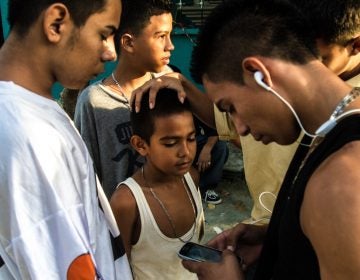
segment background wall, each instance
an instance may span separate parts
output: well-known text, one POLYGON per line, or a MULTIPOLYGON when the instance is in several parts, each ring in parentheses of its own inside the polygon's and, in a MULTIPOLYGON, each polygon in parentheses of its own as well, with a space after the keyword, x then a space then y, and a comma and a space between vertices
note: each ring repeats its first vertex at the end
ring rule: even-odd
POLYGON ((2 24, 3 33, 4 37, 6 37, 8 33, 9 28, 7 22, 7 0, 0 0, 0 8, 2 24))

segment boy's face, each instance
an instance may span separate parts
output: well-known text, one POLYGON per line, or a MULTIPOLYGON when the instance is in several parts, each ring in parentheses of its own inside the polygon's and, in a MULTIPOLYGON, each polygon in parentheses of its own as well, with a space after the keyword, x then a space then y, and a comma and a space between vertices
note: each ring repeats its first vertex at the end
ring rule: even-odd
POLYGON ((354 55, 353 50, 352 44, 350 42, 348 45, 344 46, 337 44, 327 44, 321 39, 317 39, 317 45, 323 64, 326 66, 337 75, 343 79, 346 80, 358 74, 353 72, 358 66, 360 62, 360 54, 354 55))
POLYGON ((150 23, 144 28, 140 34, 134 37, 134 52, 136 56, 136 60, 139 65, 141 64, 146 71, 155 72, 155 73, 163 71, 164 66, 166 66, 170 61, 171 51, 174 50, 174 46, 171 41, 170 36, 172 29, 172 17, 171 13, 166 13, 150 17, 150 23))
POLYGON ((165 117, 159 117, 155 119, 155 126, 153 135, 151 136, 149 145, 147 145, 147 152, 146 157, 148 162, 158 169, 167 174, 178 175, 182 175, 189 171, 196 153, 196 148, 195 129, 193 121, 193 115, 189 112, 185 112, 165 117))
POLYGON ((205 75, 203 79, 204 88, 210 100, 217 105, 218 109, 229 114, 232 120, 238 134, 244 136, 251 134, 256 141, 260 141, 266 144, 273 142, 283 145, 292 144, 298 137, 300 132, 292 114, 288 108, 273 94, 261 88, 255 83, 252 75, 245 79, 245 84, 243 85, 228 81, 212 82, 205 75))
POLYGON ((88 18, 84 25, 79 28, 73 26, 73 29, 68 32, 67 37, 60 47, 60 51, 56 52, 56 66, 54 75, 59 82, 64 86, 68 88, 82 88, 87 82, 95 77, 100 73, 104 71, 104 66, 105 62, 116 59, 113 37, 113 32, 119 25, 121 10, 121 2, 118 0, 108 0, 103 10, 93 14, 88 18))

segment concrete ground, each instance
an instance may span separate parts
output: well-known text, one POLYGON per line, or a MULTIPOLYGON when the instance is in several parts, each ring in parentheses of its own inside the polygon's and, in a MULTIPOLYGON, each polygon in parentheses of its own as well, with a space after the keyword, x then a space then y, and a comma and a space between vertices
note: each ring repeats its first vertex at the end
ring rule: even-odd
POLYGON ((250 214, 252 206, 252 199, 251 199, 245 182, 243 170, 241 151, 230 143, 229 144, 229 152, 230 150, 229 158, 224 168, 224 172, 222 180, 217 189, 223 201, 221 204, 216 205, 216 206, 204 203, 203 205, 205 214, 205 235, 201 243, 205 243, 218 233, 215 232, 219 229, 224 230, 230 228, 239 222, 250 217, 250 214))

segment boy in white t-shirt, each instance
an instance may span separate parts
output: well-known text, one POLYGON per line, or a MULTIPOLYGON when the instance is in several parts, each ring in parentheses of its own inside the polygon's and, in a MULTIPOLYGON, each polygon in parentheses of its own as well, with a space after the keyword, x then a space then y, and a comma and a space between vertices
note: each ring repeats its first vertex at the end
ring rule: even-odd
POLYGON ((105 197, 101 188, 97 183, 92 161, 84 143, 72 122, 66 114, 52 98, 51 87, 57 81, 69 88, 82 88, 88 80, 103 71, 105 62, 116 59, 112 34, 119 24, 122 3, 118 0, 28 1, 19 1, 9 0, 9 12, 10 34, 0 51, 0 236, 0 279, 131 279, 132 275, 124 250, 117 250, 117 255, 113 254, 112 247, 117 241, 109 235, 119 237, 119 232, 107 200, 103 199, 100 208, 98 200, 105 197))

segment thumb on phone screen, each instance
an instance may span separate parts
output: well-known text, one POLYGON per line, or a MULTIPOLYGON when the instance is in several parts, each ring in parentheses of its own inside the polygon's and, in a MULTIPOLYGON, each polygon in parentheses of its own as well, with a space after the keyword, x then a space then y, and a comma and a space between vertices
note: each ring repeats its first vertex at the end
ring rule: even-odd
POLYGON ((223 250, 223 256, 222 261, 218 263, 204 262, 196 262, 184 260, 183 259, 182 263, 185 268, 191 272, 196 273, 199 279, 213 280, 224 279, 245 279, 243 272, 241 271, 241 267, 235 254, 229 250, 223 250))

